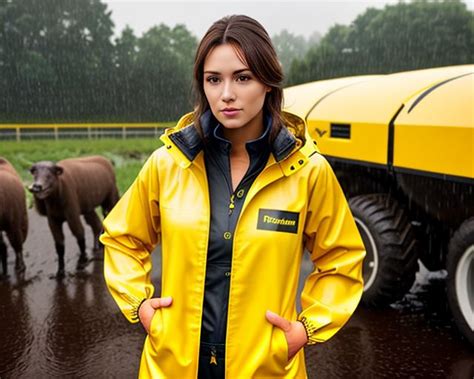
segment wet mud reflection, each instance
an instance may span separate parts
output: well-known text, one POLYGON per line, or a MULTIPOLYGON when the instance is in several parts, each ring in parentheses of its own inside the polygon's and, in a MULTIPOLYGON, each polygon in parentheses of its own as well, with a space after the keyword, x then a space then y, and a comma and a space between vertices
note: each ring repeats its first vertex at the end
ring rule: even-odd
POLYGON ((317 378, 447 378, 474 379, 474 351, 460 336, 453 325, 447 305, 444 281, 438 278, 430 280, 418 277, 424 284, 415 285, 411 292, 401 301, 384 310, 376 310, 359 307, 354 316, 335 338, 321 345, 313 347, 306 354, 307 362, 317 378))
MULTIPOLYGON (((108 294, 104 292, 101 283, 92 279, 93 275, 84 274, 73 277, 69 280, 57 281, 53 292, 51 309, 46 319, 45 330, 46 349, 45 354, 46 361, 51 363, 49 369, 52 375, 73 375, 82 371, 84 367, 96 366, 101 355, 94 351, 114 332, 113 313, 102 313, 104 298, 108 294)), ((95 274, 101 274, 100 265, 95 261, 93 266, 99 268, 95 274)))
MULTIPOLYGON (((25 261, 27 268, 23 278, 14 275, 14 255, 9 248, 8 260, 10 277, 0 282, 0 378, 31 378, 35 377, 56 378, 73 377, 96 378, 132 378, 137 376, 141 350, 145 335, 140 325, 128 323, 117 308, 106 288, 102 274, 103 262, 99 256, 89 264, 84 272, 76 273, 77 248, 71 235, 66 235, 66 277, 61 282, 48 277, 56 271, 54 244, 45 221, 30 211, 31 229, 25 247, 25 261)), ((306 361, 310 378, 441 378, 472 379, 474 375, 474 351, 463 342, 452 326, 445 296, 443 279, 435 279, 420 285, 402 301, 387 310, 371 310, 359 308, 346 326, 331 340, 323 344, 306 348, 306 361)), ((158 258, 156 254, 152 281, 159 283, 160 270, 158 258)), ((88 253, 91 257, 91 236, 87 235, 88 253)), ((307 260, 303 266, 306 273, 311 269, 307 260)))
POLYGON ((30 351, 33 344, 34 336, 32 332, 30 311, 27 299, 25 293, 25 287, 22 285, 13 285, 6 281, 0 282, 0 328, 1 332, 0 345, 0 373, 14 372, 20 374, 24 372, 30 357, 30 351))

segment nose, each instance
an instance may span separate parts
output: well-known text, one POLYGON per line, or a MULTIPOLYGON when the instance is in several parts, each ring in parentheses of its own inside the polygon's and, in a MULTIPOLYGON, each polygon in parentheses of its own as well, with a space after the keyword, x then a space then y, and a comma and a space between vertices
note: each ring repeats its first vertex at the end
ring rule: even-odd
POLYGON ((225 103, 227 103, 235 100, 235 94, 232 83, 231 81, 225 81, 224 84, 222 93, 221 98, 225 103))
POLYGON ((32 184, 29 188, 30 192, 34 193, 38 193, 39 192, 43 189, 42 185, 36 183, 32 184))

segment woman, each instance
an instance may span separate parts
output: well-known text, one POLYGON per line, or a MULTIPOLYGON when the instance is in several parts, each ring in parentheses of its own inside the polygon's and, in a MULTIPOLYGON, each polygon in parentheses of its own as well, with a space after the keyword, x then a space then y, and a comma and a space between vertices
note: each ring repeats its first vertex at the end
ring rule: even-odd
POLYGON ((314 142, 305 139, 304 122, 296 116, 281 111, 282 95, 282 72, 268 34, 258 22, 246 16, 229 16, 214 23, 200 42, 195 58, 194 81, 197 97, 195 111, 182 117, 175 128, 166 131, 161 138, 165 145, 152 154, 130 188, 104 221, 105 279, 114 298, 131 323, 141 321, 148 334, 141 359, 140 377, 212 378, 289 377, 306 377, 303 345, 326 341, 346 322, 357 306, 362 292, 361 264, 365 251, 345 198, 328 163, 317 151, 314 142), (316 267, 307 279, 302 295, 302 313, 296 314, 295 302, 301 259, 306 246, 316 267), (155 297, 150 279, 151 262, 150 253, 160 241, 162 245, 162 297, 155 297))

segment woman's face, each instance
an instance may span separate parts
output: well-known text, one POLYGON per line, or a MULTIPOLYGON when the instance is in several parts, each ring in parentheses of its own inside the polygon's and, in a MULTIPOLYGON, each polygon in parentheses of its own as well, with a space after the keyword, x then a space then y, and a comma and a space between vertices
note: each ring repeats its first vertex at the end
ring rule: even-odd
POLYGON ((262 126, 262 110, 266 93, 272 89, 266 86, 261 82, 257 78, 241 60, 233 47, 229 44, 224 44, 218 46, 211 50, 204 62, 204 92, 213 114, 216 118, 225 128, 230 129, 253 128, 260 129, 262 126))

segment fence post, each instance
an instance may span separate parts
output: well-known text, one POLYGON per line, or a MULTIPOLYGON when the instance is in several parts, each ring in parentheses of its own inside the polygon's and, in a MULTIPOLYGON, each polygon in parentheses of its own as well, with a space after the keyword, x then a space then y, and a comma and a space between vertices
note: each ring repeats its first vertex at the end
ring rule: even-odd
POLYGON ((20 129, 18 126, 16 129, 16 140, 18 143, 21 139, 20 133, 20 129))

